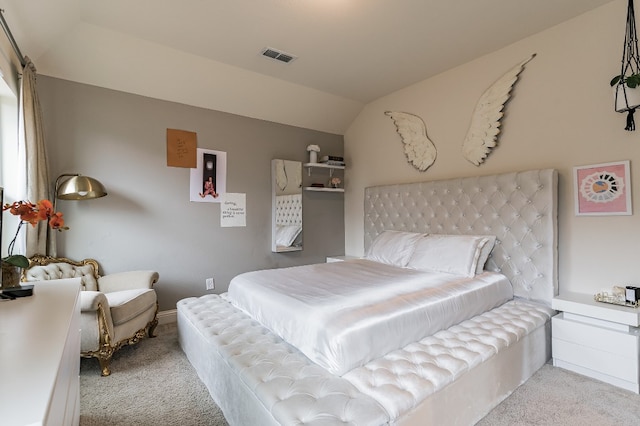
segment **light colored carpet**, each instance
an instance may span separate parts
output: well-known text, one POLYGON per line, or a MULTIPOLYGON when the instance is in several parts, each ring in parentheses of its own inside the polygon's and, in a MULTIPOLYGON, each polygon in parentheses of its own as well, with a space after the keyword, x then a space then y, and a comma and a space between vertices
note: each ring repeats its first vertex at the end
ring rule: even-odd
POLYGON ((82 359, 80 371, 80 401, 81 409, 80 426, 167 426, 171 425, 190 426, 226 426, 227 424, 220 410, 215 404, 181 349, 177 340, 177 328, 175 324, 158 326, 156 333, 157 337, 152 339, 144 339, 135 345, 123 347, 114 354, 111 365, 111 376, 101 377, 98 361, 94 359, 82 359))
MULTIPOLYGON (((81 390, 81 426, 172 426, 227 426, 227 423, 178 345, 176 328, 174 324, 157 327, 158 338, 144 340, 135 346, 123 348, 114 355, 111 377, 101 377, 97 361, 92 359, 82 359, 81 364, 80 384, 81 390)), ((547 364, 528 381, 478 423, 477 426, 640 426, 640 396, 606 384, 547 364)))
POLYGON ((560 426, 640 426, 640 395, 607 384, 572 372, 546 364, 483 419, 476 426, 526 426, 531 425, 560 426))

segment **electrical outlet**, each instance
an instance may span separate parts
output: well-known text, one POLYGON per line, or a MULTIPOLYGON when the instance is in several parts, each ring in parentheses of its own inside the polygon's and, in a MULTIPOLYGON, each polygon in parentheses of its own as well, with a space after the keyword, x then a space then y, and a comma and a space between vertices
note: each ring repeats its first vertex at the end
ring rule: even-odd
POLYGON ((215 287, 215 283, 214 278, 207 278, 206 281, 206 289, 209 290, 213 290, 215 287))

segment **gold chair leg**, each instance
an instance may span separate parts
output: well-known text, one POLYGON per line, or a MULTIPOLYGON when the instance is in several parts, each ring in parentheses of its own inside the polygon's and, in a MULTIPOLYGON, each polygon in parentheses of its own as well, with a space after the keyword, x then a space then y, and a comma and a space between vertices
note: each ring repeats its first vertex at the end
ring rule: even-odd
POLYGON ((155 333, 155 329, 158 325, 158 321, 157 316, 159 308, 159 304, 160 303, 156 302, 156 308, 153 319, 154 320, 150 321, 147 327, 148 332, 147 333, 149 338, 153 338, 156 337, 155 333))
POLYGON ((110 365, 111 357, 105 358, 98 357, 97 359, 98 359, 101 369, 101 376, 109 376, 111 372, 110 369, 110 365))
POLYGON ((153 338, 156 337, 155 332, 155 328, 157 327, 158 323, 157 317, 149 323, 148 330, 148 336, 149 338, 153 338))

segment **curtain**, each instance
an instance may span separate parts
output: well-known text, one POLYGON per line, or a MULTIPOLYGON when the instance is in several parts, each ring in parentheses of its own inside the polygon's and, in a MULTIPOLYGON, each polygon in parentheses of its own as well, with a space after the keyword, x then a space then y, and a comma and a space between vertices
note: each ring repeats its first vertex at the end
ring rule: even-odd
MULTIPOLYGON (((42 199, 50 199, 48 166, 45 146, 41 107, 37 93, 36 80, 36 68, 29 58, 25 56, 25 64, 22 75, 20 91, 19 120, 19 145, 24 148, 26 171, 26 177, 27 199, 35 203, 42 199)), ((29 257, 35 254, 49 254, 55 256, 55 233, 49 230, 47 222, 42 220, 35 229, 28 225, 26 235, 26 256, 29 257), (46 250, 48 243, 50 250, 46 250)))

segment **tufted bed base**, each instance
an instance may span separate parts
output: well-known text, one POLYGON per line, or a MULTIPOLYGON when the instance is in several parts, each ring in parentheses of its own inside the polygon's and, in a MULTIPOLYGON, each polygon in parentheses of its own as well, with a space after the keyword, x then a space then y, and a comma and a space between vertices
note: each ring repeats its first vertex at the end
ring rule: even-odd
POLYGON ((305 356, 228 303, 223 296, 208 295, 181 300, 178 304, 178 327, 181 347, 231 425, 349 424, 354 425, 469 425, 478 421, 544 364, 550 358, 549 322, 552 310, 529 302, 513 301, 371 362, 340 377, 332 375, 308 360, 305 356))
POLYGON ((485 268, 508 276, 514 291, 514 300, 378 358, 341 376, 335 376, 310 361, 301 353, 229 303, 224 296, 210 295, 178 301, 178 333, 182 348, 231 425, 427 425, 471 425, 478 421, 526 380, 550 358, 550 336, 551 300, 557 293, 557 171, 546 169, 477 177, 366 188, 365 194, 364 241, 366 250, 380 232, 388 229, 424 233, 494 235, 498 238, 485 268))

